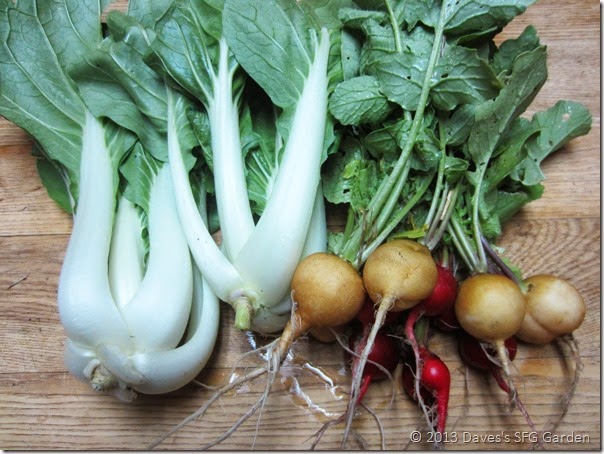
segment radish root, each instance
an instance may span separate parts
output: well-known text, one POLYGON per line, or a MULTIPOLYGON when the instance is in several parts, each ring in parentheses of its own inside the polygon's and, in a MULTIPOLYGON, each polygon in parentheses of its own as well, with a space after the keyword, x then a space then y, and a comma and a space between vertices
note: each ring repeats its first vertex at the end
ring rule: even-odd
POLYGON ((204 415, 214 402, 231 390, 268 372, 267 368, 258 368, 238 379, 221 388, 212 395, 205 404, 196 411, 184 419, 172 429, 149 445, 147 449, 153 449, 175 433, 191 422, 200 418, 204 415))
POLYGON ((501 383, 495 374, 495 378, 500 386, 503 384, 507 386, 507 392, 511 406, 516 408, 524 417, 532 432, 536 432, 536 428, 526 408, 521 400, 517 391, 511 371, 510 358, 504 340, 500 340, 493 344, 495 348, 497 356, 495 362, 488 351, 488 344, 480 343, 485 353, 495 364, 499 365, 503 374, 501 378, 502 382, 501 383))
MULTIPOLYGON (((415 361, 414 386, 417 403, 421 410, 426 420, 428 426, 433 436, 436 431, 436 422, 434 416, 436 412, 424 402, 421 391, 421 382, 420 378, 423 372, 423 362, 420 355, 419 345, 416 338, 414 329, 416 322, 422 317, 422 312, 418 305, 411 310, 405 325, 405 333, 407 340, 410 344, 414 355, 415 361)), ((435 440, 434 449, 442 449, 442 440, 438 437, 434 436, 432 438, 435 440)))
POLYGON ((393 300, 389 298, 385 298, 380 303, 376 314, 375 321, 368 336, 366 344, 361 354, 358 362, 353 373, 354 378, 351 385, 351 393, 350 398, 346 412, 346 424, 341 444, 341 449, 345 448, 350 432, 355 413, 355 409, 359 393, 364 368, 374 343, 377 334, 379 330, 383 325, 387 314, 394 304, 393 300))
POLYGON ((573 376, 569 388, 560 401, 561 409, 561 413, 554 419, 550 419, 545 425, 544 431, 553 432, 560 424, 567 412, 578 385, 580 376, 584 367, 580 355, 578 343, 575 337, 570 333, 556 339, 556 342, 560 348, 567 347, 571 353, 571 359, 573 363, 573 376))
MULTIPOLYGON (((271 370, 267 370, 269 377, 266 384, 264 392, 252 407, 235 423, 221 436, 209 443, 203 446, 200 450, 204 451, 218 444, 227 439, 248 419, 259 409, 263 409, 276 377, 277 371, 274 367, 279 368, 279 362, 277 361, 272 361, 273 363, 271 370), (275 366, 274 362, 278 364, 275 366)), ((254 449, 254 447, 258 431, 258 426, 261 416, 260 414, 258 421, 254 438, 251 449, 254 449)), ((274 355, 271 359, 275 358, 274 355)))
MULTIPOLYGON (((318 445, 325 432, 331 427, 346 421, 349 412, 345 412, 337 418, 327 422, 316 432, 310 438, 315 438, 315 440, 311 446, 311 450, 314 450, 318 445)), ((364 403, 362 402, 358 402, 369 414, 373 416, 376 421, 380 435, 382 450, 385 450, 385 433, 380 419, 376 412, 364 403)), ((381 365, 367 358, 366 362, 375 366, 380 369, 393 384, 393 388, 390 402, 390 406, 394 402, 396 391, 392 374, 385 368, 381 365)), ((335 338, 344 350, 353 357, 360 358, 359 354, 349 348, 347 344, 339 334, 335 338)), ((352 432, 359 441, 359 436, 353 431, 352 432)), ((359 391, 362 389, 359 385, 359 391)))
POLYGON ((293 342, 305 332, 307 328, 294 311, 290 320, 283 331, 281 336, 266 346, 256 350, 261 351, 267 349, 267 365, 253 370, 242 377, 224 386, 215 392, 202 407, 187 417, 167 433, 153 442, 149 447, 150 450, 155 447, 189 423, 202 417, 215 401, 236 387, 253 380, 263 375, 268 374, 265 390, 255 404, 220 437, 205 445, 202 449, 206 449, 220 443, 228 438, 246 421, 260 409, 264 407, 281 366, 286 357, 287 353, 293 342))
MULTIPOLYGON (((210 407, 220 398, 230 391, 265 374, 270 374, 267 383, 268 390, 274 381, 276 375, 275 364, 276 356, 274 349, 280 339, 276 339, 266 346, 253 351, 256 352, 266 349, 268 353, 267 366, 257 368, 217 390, 199 409, 185 418, 176 426, 149 445, 147 449, 152 449, 156 447, 172 435, 188 424, 204 416, 210 407)), ((219 437, 216 441, 209 444, 208 446, 213 446, 227 438, 244 422, 250 417, 262 406, 268 395, 268 391, 266 389, 260 398, 241 419, 236 422, 223 436, 219 437)), ((234 373, 235 367, 231 370, 230 375, 234 373)), ((246 352, 243 356, 244 357, 252 352, 246 352)))

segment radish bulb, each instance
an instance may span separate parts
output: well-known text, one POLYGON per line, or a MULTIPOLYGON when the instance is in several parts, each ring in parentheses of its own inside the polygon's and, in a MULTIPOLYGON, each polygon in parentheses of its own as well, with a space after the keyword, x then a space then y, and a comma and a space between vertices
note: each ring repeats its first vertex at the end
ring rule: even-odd
POLYGON ((369 355, 373 347, 377 333, 383 325, 388 312, 398 312, 415 306, 431 295, 436 284, 438 276, 437 268, 429 249, 425 246, 414 241, 403 239, 390 241, 381 245, 373 251, 366 261, 362 272, 365 289, 377 308, 374 323, 368 337, 367 342, 353 371, 353 378, 351 386, 351 393, 348 404, 346 425, 341 445, 342 450, 345 447, 351 427, 360 390, 363 371, 369 355))
POLYGON ((477 274, 463 281, 460 286, 455 304, 455 311, 457 319, 463 329, 478 339, 494 344, 498 349, 503 348, 504 341, 518 332, 522 325, 526 310, 526 300, 517 284, 505 276, 496 274, 477 274))
POLYGON ((572 333, 581 325, 585 317, 586 305, 578 290, 567 280, 551 275, 542 274, 532 276, 526 279, 527 290, 525 294, 527 305, 527 310, 521 328, 515 335, 523 341, 532 344, 543 345, 556 341, 569 348, 573 362, 573 376, 568 390, 561 399, 562 411, 558 418, 552 422, 548 430, 554 430, 566 413, 577 386, 583 366, 580 356, 578 344, 572 333))
POLYGON ((556 338, 573 332, 582 324, 586 311, 586 306, 582 297, 575 287, 566 280, 550 275, 536 275, 525 279, 528 289, 525 295, 527 304, 525 317, 519 330, 516 334, 518 338, 528 343, 543 345, 548 344, 556 338))
POLYGON ((284 357, 293 342, 312 328, 327 328, 341 326, 353 320, 363 305, 366 295, 362 279, 350 263, 332 254, 318 252, 308 256, 301 261, 295 271, 291 282, 293 307, 290 320, 285 327, 280 339, 277 352, 279 361, 284 357))
MULTIPOLYGON (((368 295, 375 304, 385 308, 382 312, 406 310, 416 305, 422 300, 429 297, 432 293, 438 279, 438 271, 429 249, 425 246, 414 241, 402 239, 388 242, 377 248, 368 258, 363 269, 363 279, 368 295)), ((378 314, 376 320, 381 319, 378 314)))
MULTIPOLYGON (((416 379, 416 372, 417 368, 415 356, 410 357, 409 361, 405 362, 402 374, 402 380, 403 388, 413 401, 417 403, 421 406, 426 405, 430 407, 435 407, 435 411, 429 411, 431 415, 436 415, 435 420, 430 422, 430 425, 435 427, 437 433, 444 434, 446 426, 451 379, 449 370, 446 364, 435 354, 429 351, 426 347, 419 346, 419 357, 422 364, 421 371, 421 375, 416 379), (419 387, 416 385, 419 380, 419 387)), ((435 443, 435 447, 440 447, 444 437, 434 437, 435 443)))
POLYGON ((453 308, 456 299, 458 286, 456 278, 450 268, 437 264, 437 280, 434 288, 430 295, 419 304, 424 314, 428 316, 440 316, 446 313, 453 308))
POLYGON ((519 398, 512 378, 509 354, 505 344, 506 339, 512 337, 519 331, 526 313, 526 300, 519 286, 508 277, 497 274, 477 274, 463 281, 460 286, 455 304, 455 312, 460 325, 466 332, 480 340, 491 345, 496 354, 496 359, 501 365, 503 372, 503 377, 509 388, 510 402, 523 413, 532 431, 536 429, 519 398))

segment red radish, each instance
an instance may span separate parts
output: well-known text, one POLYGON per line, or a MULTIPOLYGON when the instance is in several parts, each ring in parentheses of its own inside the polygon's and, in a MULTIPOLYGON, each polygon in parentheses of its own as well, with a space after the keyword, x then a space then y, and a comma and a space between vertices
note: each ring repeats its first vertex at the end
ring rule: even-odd
POLYGON ((450 307, 450 308, 439 315, 432 318, 436 327, 442 331, 447 332, 452 332, 461 329, 461 328, 455 314, 454 307, 450 307))
MULTIPOLYGON (((376 334, 373 346, 367 359, 367 363, 363 369, 360 388, 356 403, 360 404, 373 381, 388 378, 388 373, 392 373, 397 367, 399 360, 399 354, 397 342, 390 336, 381 330, 376 334)), ((362 334, 350 338, 349 345, 350 349, 354 354, 352 361, 352 374, 359 370, 356 365, 359 360, 359 356, 365 347, 371 328, 371 323, 364 325, 362 334)), ((325 431, 330 427, 345 421, 347 414, 343 413, 339 418, 325 423, 321 429, 315 433, 315 440, 311 448, 312 450, 316 447, 325 431)), ((371 313, 373 313, 372 307, 370 307, 371 313)))
MULTIPOLYGON (((487 348, 488 355, 484 350, 479 340, 472 336, 464 332, 459 338, 459 345, 460 353, 465 362, 472 367, 477 369, 486 371, 490 370, 493 366, 498 366, 489 359, 489 356, 494 357, 496 356, 496 351, 491 347, 487 348)), ((514 360, 517 353, 517 343, 514 337, 509 337, 504 343, 507 350, 510 361, 514 360)))
MULTIPOLYGON (((429 422, 436 428, 436 432, 440 433, 444 433, 446 426, 451 379, 449 370, 445 363, 435 354, 429 351, 426 347, 420 346, 419 349, 420 367, 419 386, 415 378, 417 367, 413 359, 405 364, 402 377, 403 383, 403 387, 407 393, 412 399, 420 404, 427 404, 431 406, 436 405, 436 421, 429 422), (420 399, 418 400, 418 388, 420 399)), ((425 412, 430 415, 433 412, 425 412)))
MULTIPOLYGON (((502 375, 500 366, 493 362, 490 358, 496 357, 497 352, 491 347, 487 347, 487 353, 484 349, 479 340, 464 332, 459 338, 459 348, 462 358, 466 364, 476 369, 490 372, 493 377, 496 381, 501 389, 508 394, 510 393, 510 388, 502 375)), ((517 343, 515 337, 511 337, 505 340, 505 346, 507 350, 510 361, 513 361, 517 353, 517 343)))
MULTIPOLYGON (((412 377, 417 394, 423 387, 422 379, 428 350, 421 346, 416 339, 416 325, 423 315, 436 316, 445 313, 450 310, 454 305, 457 293, 457 282, 451 270, 441 265, 437 264, 437 279, 436 284, 431 294, 417 305, 411 309, 405 324, 405 334, 413 353, 413 362, 416 366, 412 377)), ((431 416, 431 412, 427 411, 426 406, 420 398, 419 403, 426 419, 433 428, 435 426, 430 422, 431 416)), ((440 429, 436 427, 437 432, 440 429)))
MULTIPOLYGON (((459 347, 460 353, 463 359, 467 364, 476 369, 490 372, 500 388, 513 400, 516 406, 523 415, 532 428, 532 422, 524 405, 520 399, 515 393, 514 387, 509 384, 509 378, 502 374, 502 367, 491 360, 498 354, 492 347, 486 347, 486 352, 483 345, 479 340, 468 334, 464 333, 459 339, 459 347)), ((507 338, 504 344, 510 361, 513 361, 517 353, 517 343, 514 337, 507 338)))
MULTIPOLYGON (((415 360, 411 359, 410 361, 404 361, 401 378, 403 388, 405 392, 415 403, 419 403, 417 396, 415 385, 415 360)), ((434 396, 424 387, 420 385, 420 394, 423 401, 427 405, 431 407, 434 402, 434 396)))
MULTIPOLYGON (((366 300, 361 309, 356 315, 356 319, 359 320, 364 327, 369 327, 375 323, 376 310, 374 303, 370 299, 366 299, 366 300)), ((401 312, 388 312, 384 320, 383 325, 392 325, 400 318, 401 312)))
MULTIPOLYGON (((357 400, 357 404, 361 402, 368 389, 369 386, 372 381, 387 378, 387 374, 383 371, 393 372, 399 361, 399 355, 396 341, 382 331, 378 331, 363 371, 360 390, 357 400)), ((356 370, 356 364, 359 360, 359 356, 365 346, 369 330, 365 329, 365 335, 361 336, 358 340, 351 339, 351 350, 356 354, 353 360, 352 371, 356 370)))
POLYGON ((438 276, 435 286, 430 296, 423 300, 419 305, 423 309, 424 315, 431 316, 437 316, 442 314, 451 309, 454 305, 457 294, 457 280, 450 269, 439 264, 436 264, 438 276))
POLYGON ((438 275, 437 268, 430 251, 426 246, 411 240, 402 239, 390 241, 381 245, 373 251, 366 261, 363 268, 363 283, 369 296, 377 308, 375 320, 365 346, 355 367, 348 406, 346 413, 347 417, 346 425, 341 444, 341 449, 345 448, 351 428, 359 393, 364 368, 378 331, 383 325, 387 312, 399 312, 417 305, 421 301, 431 295, 436 283, 438 275))

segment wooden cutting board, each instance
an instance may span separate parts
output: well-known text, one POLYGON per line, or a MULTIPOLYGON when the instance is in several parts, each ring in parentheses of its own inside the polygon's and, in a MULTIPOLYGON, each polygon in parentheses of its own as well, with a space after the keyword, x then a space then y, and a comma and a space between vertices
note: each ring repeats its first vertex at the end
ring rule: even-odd
MULTIPOLYGON (((35 450, 141 450, 201 405, 212 392, 194 384, 164 396, 141 396, 129 405, 95 392, 66 373, 62 357, 64 335, 57 316, 56 292, 59 273, 71 227, 71 219, 51 202, 37 175, 29 139, 21 130, 0 118, 0 448, 35 450)), ((586 320, 575 334, 581 348, 583 371, 574 399, 559 427, 544 439, 546 449, 591 450, 601 449, 600 430, 600 83, 600 9, 594 0, 542 0, 508 27, 502 37, 516 37, 528 23, 535 25, 549 52, 549 80, 532 106, 530 112, 547 108, 560 98, 583 102, 594 116, 591 134, 576 140, 545 162, 545 196, 522 211, 507 227, 499 244, 505 248, 505 255, 521 266, 527 274, 543 272, 564 276, 579 288, 589 305, 586 320)), ((260 419, 254 416, 219 447, 230 450, 300 450, 310 448, 309 438, 329 418, 336 418, 345 407, 349 382, 340 348, 304 338, 297 343, 271 393, 260 419)), ((453 337, 438 334, 432 341, 433 348, 448 364, 453 374, 446 449, 464 450, 487 449, 506 450, 529 449, 533 436, 520 414, 507 411, 506 399, 491 380, 462 366, 453 337)), ((543 429, 561 411, 558 402, 569 384, 569 367, 556 346, 536 347, 522 345, 514 365, 520 394, 538 429, 543 429)), ((387 381, 372 387, 365 402, 377 413, 384 432, 386 450, 428 449, 425 435, 420 443, 410 442, 411 432, 423 428, 418 408, 387 381)), ((193 450, 223 433, 258 397, 265 382, 256 383, 225 396, 203 420, 194 422, 164 442, 162 449, 193 450)), ((225 382, 233 365, 250 366, 261 364, 260 356, 239 356, 264 340, 232 330, 232 311, 223 305, 222 330, 213 359, 198 380, 213 386, 225 382)), ((377 421, 366 411, 361 411, 354 427, 372 450, 381 448, 377 421)), ((338 449, 343 426, 335 426, 324 435, 320 449, 338 449)), ((332 213, 331 222, 339 221, 332 213)))

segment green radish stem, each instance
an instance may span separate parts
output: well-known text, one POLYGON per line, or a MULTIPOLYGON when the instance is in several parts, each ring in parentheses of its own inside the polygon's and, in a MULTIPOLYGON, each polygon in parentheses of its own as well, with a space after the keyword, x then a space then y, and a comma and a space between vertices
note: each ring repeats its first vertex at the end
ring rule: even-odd
POLYGON ((364 260, 361 253, 369 241, 365 233, 382 232, 393 226, 389 221, 393 212, 399 203, 399 199, 406 182, 410 167, 410 158, 420 133, 432 86, 431 82, 439 57, 444 36, 444 29, 447 7, 447 3, 443 2, 440 11, 440 16, 434 32, 434 39, 417 105, 411 125, 408 137, 402 148, 400 155, 387 179, 383 180, 368 205, 362 225, 358 227, 357 232, 349 237, 339 254, 351 262, 359 270, 364 260))

